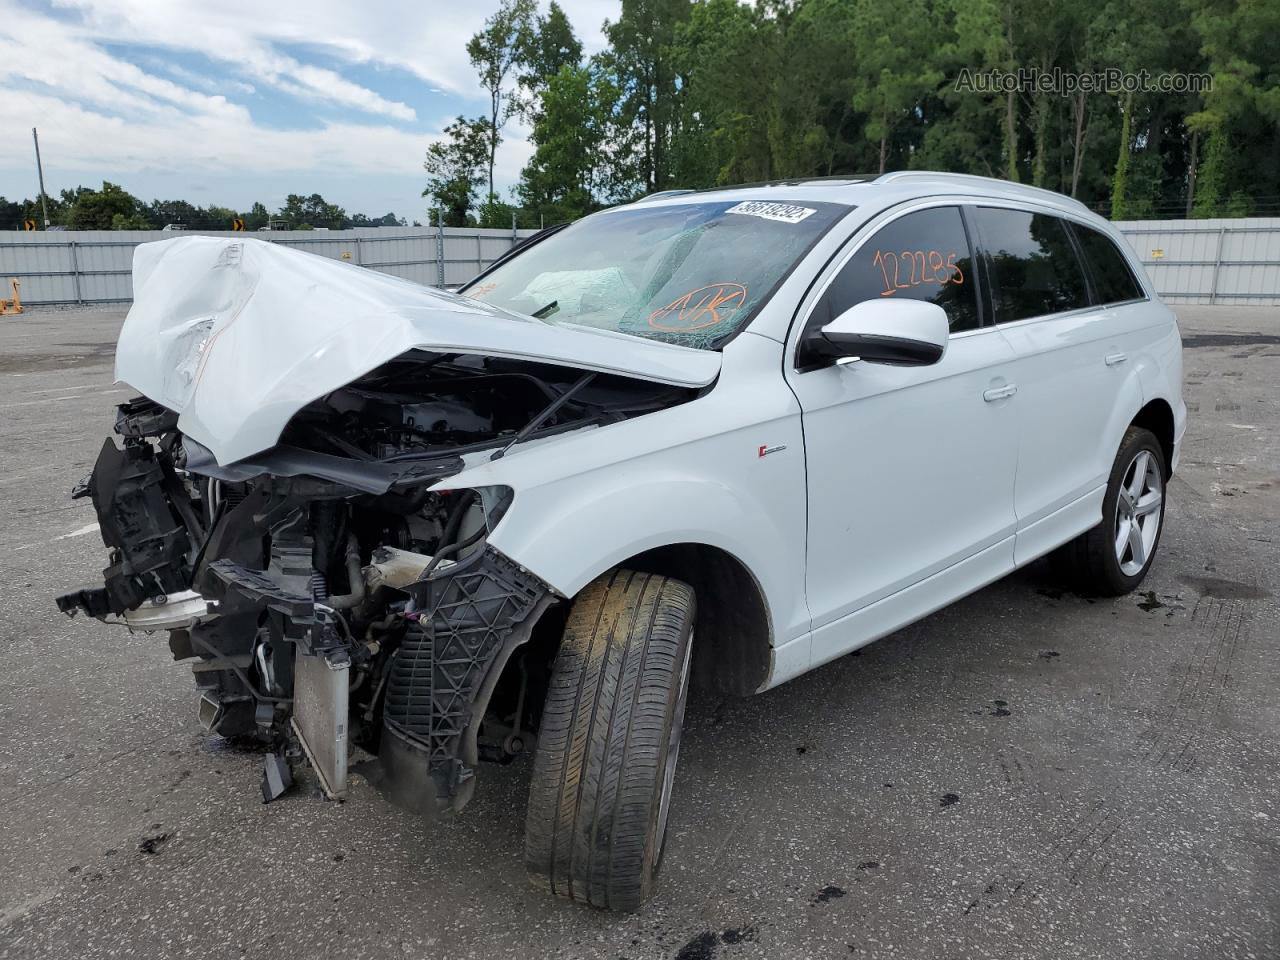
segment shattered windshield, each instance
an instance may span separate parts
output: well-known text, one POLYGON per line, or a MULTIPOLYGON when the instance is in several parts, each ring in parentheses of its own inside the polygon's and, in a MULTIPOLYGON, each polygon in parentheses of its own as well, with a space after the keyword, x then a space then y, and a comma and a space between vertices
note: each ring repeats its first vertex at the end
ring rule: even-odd
POLYGON ((838 218, 851 210, 849 206, 818 202, 721 201, 662 206, 625 208, 589 217, 539 242, 460 291, 463 295, 556 323, 569 323, 713 350, 747 324, 788 271, 838 218))

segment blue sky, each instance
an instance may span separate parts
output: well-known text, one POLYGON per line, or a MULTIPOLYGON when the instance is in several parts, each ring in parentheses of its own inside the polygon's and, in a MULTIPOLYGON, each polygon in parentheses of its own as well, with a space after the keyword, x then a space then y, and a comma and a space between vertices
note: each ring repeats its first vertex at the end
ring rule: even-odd
MULTIPOLYGON (((276 210, 288 193, 319 193, 350 211, 424 220, 424 151, 456 114, 481 115, 489 106, 465 54, 465 43, 497 5, 497 0, 392 2, 388 0, 0 0, 0 196, 17 199, 37 194, 30 127, 37 126, 49 193, 80 184, 118 183, 145 200, 173 198, 245 209, 257 200, 276 210)), ((601 49, 601 23, 618 15, 619 0, 560 0, 589 53, 601 49)), ((526 131, 511 121, 498 157, 496 181, 504 197, 530 153, 526 131)))

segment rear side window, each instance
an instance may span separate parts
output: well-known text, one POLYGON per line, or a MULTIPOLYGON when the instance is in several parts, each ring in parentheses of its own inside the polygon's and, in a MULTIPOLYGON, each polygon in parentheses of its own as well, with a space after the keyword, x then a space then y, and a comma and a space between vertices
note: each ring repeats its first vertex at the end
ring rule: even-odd
POLYGON ((1145 298, 1144 294, 1125 258, 1114 242, 1101 232, 1079 224, 1072 224, 1085 259, 1089 266, 1094 283, 1095 304, 1109 304, 1145 298))
POLYGON ((907 214, 886 225, 858 250, 824 292, 807 324, 806 332, 814 332, 859 302, 887 298, 924 300, 943 307, 952 333, 979 326, 971 249, 958 207, 938 207, 907 214))
POLYGON ((1084 269, 1077 256, 1064 221, 1052 216, 999 208, 979 207, 976 212, 980 235, 986 249, 991 275, 992 298, 996 323, 1005 323, 1090 306, 1084 269))

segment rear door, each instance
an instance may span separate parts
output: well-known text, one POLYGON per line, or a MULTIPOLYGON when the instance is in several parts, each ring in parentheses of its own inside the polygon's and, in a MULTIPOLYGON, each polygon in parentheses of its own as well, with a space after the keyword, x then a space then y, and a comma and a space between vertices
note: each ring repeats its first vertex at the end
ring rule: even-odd
POLYGON ((984 255, 994 322, 1017 356, 1012 365, 1019 448, 1014 503, 1018 526, 1015 561, 1023 564, 1094 524, 1100 516, 1101 497, 1116 449, 1108 426, 1116 407, 1120 381, 1110 366, 1123 351, 1112 315, 1091 293, 1090 278, 1068 221, 1030 206, 979 206, 973 212, 984 255))
POLYGON ((995 329, 983 325, 972 248, 959 204, 919 204, 884 223, 825 274, 802 312, 805 332, 819 328, 858 302, 884 297, 924 299, 944 307, 952 333, 942 360, 930 366, 894 366, 861 361, 807 368, 787 363, 787 378, 803 409, 808 495, 807 594, 814 625, 813 660, 820 663, 944 604, 1011 568, 1016 428, 1012 406, 1003 394, 1013 353, 995 329), (908 588, 946 570, 947 582, 913 597, 908 588), (978 554, 982 564, 964 567, 978 554))
POLYGON ((1144 353, 1165 340, 1171 323, 1167 311, 1150 300, 1115 240, 1100 230, 1080 222, 1071 222, 1071 229, 1090 276, 1094 304, 1105 310, 1117 346, 1117 350, 1109 350, 1104 360, 1117 376, 1122 377, 1142 362, 1144 353))

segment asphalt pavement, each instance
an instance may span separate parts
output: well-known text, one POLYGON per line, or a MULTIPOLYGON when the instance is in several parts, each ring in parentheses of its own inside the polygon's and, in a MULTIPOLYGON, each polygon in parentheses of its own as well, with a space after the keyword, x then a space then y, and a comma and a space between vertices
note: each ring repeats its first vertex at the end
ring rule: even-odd
POLYGON ((1266 308, 1181 307, 1190 425, 1159 555, 1141 594, 1092 602, 1062 590, 1040 562, 882 641, 756 698, 691 701, 662 876, 656 898, 640 915, 614 916, 547 897, 528 886, 520 857, 529 763, 483 769, 476 800, 454 821, 432 825, 390 806, 359 777, 345 804, 328 803, 306 786, 267 806, 259 794, 262 759, 203 734, 188 666, 172 663, 165 640, 58 614, 53 595, 98 580, 106 558, 88 501, 70 501, 71 487, 89 471, 127 388, 112 384, 112 349, 124 310, 39 310, 0 319, 0 857, 0 957, 365 958, 369 957, 770 958, 1273 958, 1280 954, 1280 362, 1280 313, 1266 308))

